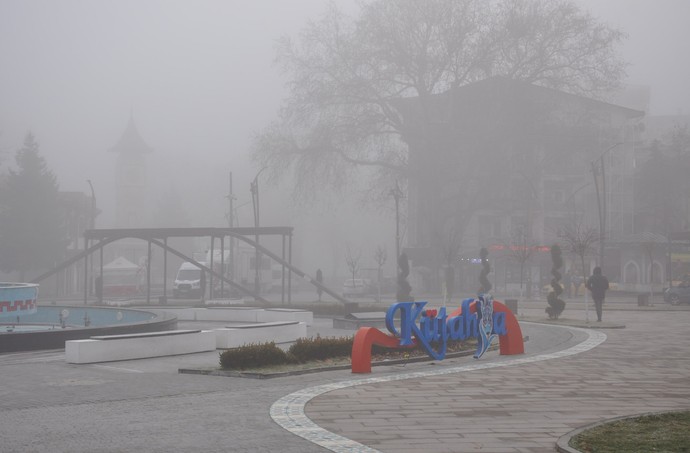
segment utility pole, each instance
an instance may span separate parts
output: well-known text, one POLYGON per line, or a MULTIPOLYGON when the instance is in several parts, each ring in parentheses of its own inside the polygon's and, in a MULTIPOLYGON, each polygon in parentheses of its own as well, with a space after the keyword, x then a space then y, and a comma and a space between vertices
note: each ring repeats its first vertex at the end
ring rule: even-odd
POLYGON ((261 258, 258 246, 259 244, 259 236, 258 229, 260 224, 260 220, 259 216, 260 212, 259 199, 259 191, 258 180, 259 176, 267 167, 263 167, 256 175, 250 185, 250 190, 252 194, 252 199, 254 211, 255 235, 255 241, 257 245, 255 248, 255 276, 254 287, 256 296, 258 297, 260 290, 260 260, 261 258))
MULTIPOLYGON (((234 228, 234 212, 233 203, 234 199, 233 190, 233 184, 232 171, 229 174, 229 183, 228 204, 229 202, 228 220, 229 228, 234 228)), ((230 236, 229 251, 229 257, 228 268, 229 274, 231 279, 234 279, 235 275, 234 266, 234 244, 235 240, 233 236, 230 236)))
MULTIPOLYGON (((95 229, 96 207, 96 201, 95 192, 91 181, 90 179, 86 181, 89 185, 91 193, 90 221, 90 229, 95 229)), ((91 284, 93 277, 93 258, 92 253, 89 257, 90 269, 90 282, 89 280, 90 292, 94 293, 93 292, 93 288, 91 284)), ((90 241, 88 241, 86 245, 87 248, 90 247, 90 241)))
POLYGON ((91 180, 87 180, 88 185, 89 183, 91 194, 91 217, 90 228, 93 229, 95 228, 96 210, 96 199, 94 189, 91 180))
POLYGON ((396 179, 396 184, 395 188, 390 191, 391 194, 394 198, 395 202, 396 224, 396 233, 395 237, 396 253, 395 261, 397 266, 398 260, 400 256, 400 244, 399 211, 399 202, 403 195, 403 194, 396 179))
POLYGON ((605 241, 606 231, 607 201, 606 182, 605 173, 604 156, 610 151, 618 146, 623 144, 623 142, 617 142, 603 151, 599 158, 591 162, 591 169, 594 180, 597 199, 597 203, 599 218, 599 260, 598 265, 604 270, 604 265, 605 241), (597 166, 594 164, 598 161, 601 173, 601 195, 599 186, 597 166))
MULTIPOLYGON (((598 171, 593 160, 591 164, 595 186, 597 201, 599 224, 599 242, 598 265, 603 268, 604 243, 605 227, 605 212, 602 208, 602 196, 600 195, 598 171)), ((603 179, 603 154, 600 160, 601 160, 601 165, 602 177, 603 179)), ((606 195, 604 191, 603 197, 605 201, 606 195)))

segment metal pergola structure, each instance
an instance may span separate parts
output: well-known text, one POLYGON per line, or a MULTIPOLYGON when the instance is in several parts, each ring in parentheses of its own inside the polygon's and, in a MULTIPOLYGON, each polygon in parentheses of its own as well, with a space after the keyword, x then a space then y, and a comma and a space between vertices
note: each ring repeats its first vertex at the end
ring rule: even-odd
MULTIPOLYGON (((100 275, 103 275, 103 248, 107 245, 121 239, 139 239, 148 242, 147 264, 151 262, 152 244, 164 249, 163 276, 167 275, 167 253, 171 253, 197 266, 211 276, 209 286, 213 289, 213 278, 221 281, 221 294, 225 283, 245 294, 254 297, 257 301, 268 302, 256 292, 213 270, 213 261, 207 266, 171 247, 167 243, 169 238, 195 237, 211 237, 210 255, 213 260, 215 239, 220 239, 221 255, 221 267, 224 268, 225 237, 235 238, 253 247, 282 265, 281 303, 291 302, 293 273, 343 303, 349 301, 323 285, 310 276, 292 265, 292 239, 293 227, 197 227, 195 228, 135 228, 113 229, 89 229, 84 232, 84 251, 58 265, 49 271, 32 280, 35 284, 72 265, 84 258, 84 304, 87 303, 88 293, 89 269, 86 262, 95 252, 99 251, 100 275), (280 235, 282 239, 282 253, 280 257, 250 238, 252 236, 256 238, 268 235, 280 235)), ((150 304, 151 292, 151 268, 147 266, 146 303, 150 304)), ((167 297, 167 285, 163 286, 163 298, 167 297)))

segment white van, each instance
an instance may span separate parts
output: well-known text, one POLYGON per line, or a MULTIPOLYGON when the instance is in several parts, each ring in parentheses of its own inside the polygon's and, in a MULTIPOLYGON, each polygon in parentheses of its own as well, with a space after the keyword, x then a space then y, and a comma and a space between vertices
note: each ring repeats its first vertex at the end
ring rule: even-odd
POLYGON ((181 263, 181 265, 177 273, 173 288, 173 298, 186 297, 201 297, 201 274, 202 270, 194 264, 187 262, 181 263))

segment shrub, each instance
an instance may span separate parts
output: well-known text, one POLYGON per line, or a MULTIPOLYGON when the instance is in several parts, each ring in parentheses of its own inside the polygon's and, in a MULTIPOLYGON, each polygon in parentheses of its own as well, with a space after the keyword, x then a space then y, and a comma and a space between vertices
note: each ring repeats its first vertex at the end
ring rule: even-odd
POLYGON ((247 345, 225 351, 220 354, 220 366, 224 369, 236 369, 241 370, 271 365, 285 364, 290 362, 290 357, 283 350, 276 346, 274 342, 267 342, 269 343, 253 344, 247 345))
MULTIPOLYGON (((240 370, 293 363, 303 363, 315 360, 324 360, 339 357, 347 357, 351 355, 354 337, 339 337, 323 338, 318 335, 313 338, 299 338, 286 352, 276 346, 274 342, 247 345, 220 353, 220 365, 223 369, 240 370)), ((413 354, 418 353, 424 354, 424 348, 420 345, 409 347, 389 348, 373 344, 372 355, 391 357, 401 353, 413 354)), ((462 349, 463 342, 455 341, 448 341, 448 352, 454 352, 462 349)))
POLYGON ((303 363, 312 360, 323 360, 335 357, 345 357, 350 355, 352 351, 353 337, 323 338, 318 335, 314 338, 300 338, 289 348, 288 353, 293 356, 296 360, 303 363))

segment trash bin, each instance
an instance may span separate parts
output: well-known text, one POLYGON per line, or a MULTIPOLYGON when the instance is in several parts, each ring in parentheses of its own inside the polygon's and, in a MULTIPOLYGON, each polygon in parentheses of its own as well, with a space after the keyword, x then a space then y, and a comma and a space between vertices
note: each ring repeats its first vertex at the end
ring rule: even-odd
POLYGON ((518 313, 518 300, 516 299, 506 299, 505 302, 506 307, 515 315, 519 314, 518 313))
POLYGON ((649 306, 649 294, 638 294, 637 296, 638 306, 649 306))

